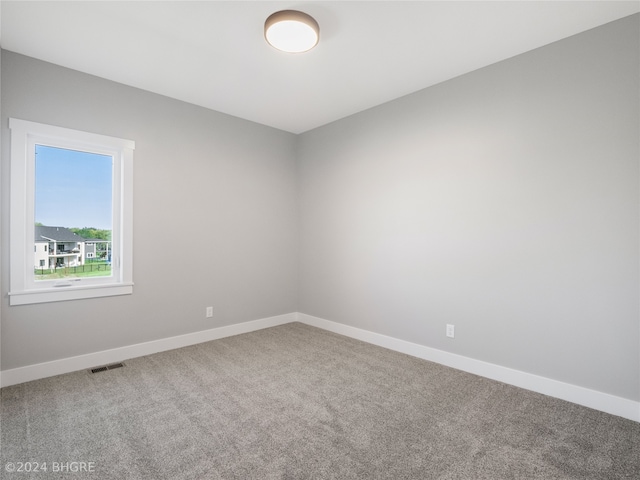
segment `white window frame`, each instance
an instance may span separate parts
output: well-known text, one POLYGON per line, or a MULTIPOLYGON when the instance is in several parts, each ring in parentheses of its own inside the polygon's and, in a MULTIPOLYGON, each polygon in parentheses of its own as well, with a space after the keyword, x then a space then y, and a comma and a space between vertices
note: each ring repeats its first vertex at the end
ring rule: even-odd
POLYGON ((133 238, 133 161, 134 141, 17 119, 9 118, 9 125, 11 132, 10 253, 10 305, 19 305, 131 294, 133 290, 132 254, 133 238), (35 230, 35 144, 111 156, 113 160, 113 184, 112 265, 112 276, 106 277, 71 278, 62 280, 35 280, 33 264, 33 249, 35 230))

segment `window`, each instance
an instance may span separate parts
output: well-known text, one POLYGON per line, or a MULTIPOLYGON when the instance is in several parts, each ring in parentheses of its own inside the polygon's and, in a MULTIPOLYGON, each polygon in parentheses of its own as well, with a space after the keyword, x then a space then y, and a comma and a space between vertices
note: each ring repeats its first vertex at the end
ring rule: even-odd
POLYGON ((11 139, 10 270, 10 305, 17 305, 127 294, 132 293, 132 182, 134 141, 127 140, 10 118, 11 139), (100 261, 87 263, 85 253, 92 248, 97 238, 108 248, 108 254, 101 257, 100 261), (44 242, 44 249, 37 248, 44 242), (35 257, 31 250, 35 245, 35 257))

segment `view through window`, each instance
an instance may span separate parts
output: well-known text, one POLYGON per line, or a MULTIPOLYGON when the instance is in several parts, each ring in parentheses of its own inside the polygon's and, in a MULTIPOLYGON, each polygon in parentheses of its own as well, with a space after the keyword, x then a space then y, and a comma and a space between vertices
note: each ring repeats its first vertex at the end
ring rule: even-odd
POLYGON ((35 249, 34 273, 36 280, 108 276, 112 274, 111 263, 113 172, 113 160, 112 156, 35 144, 35 249))

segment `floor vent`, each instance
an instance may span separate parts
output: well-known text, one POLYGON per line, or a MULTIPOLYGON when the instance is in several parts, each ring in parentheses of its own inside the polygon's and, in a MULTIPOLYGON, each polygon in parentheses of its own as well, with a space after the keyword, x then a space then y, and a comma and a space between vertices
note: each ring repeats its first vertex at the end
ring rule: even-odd
POLYGON ((115 363, 108 365, 94 368, 90 369, 91 374, 92 373, 97 373, 118 368, 122 368, 126 365, 123 363, 115 363))

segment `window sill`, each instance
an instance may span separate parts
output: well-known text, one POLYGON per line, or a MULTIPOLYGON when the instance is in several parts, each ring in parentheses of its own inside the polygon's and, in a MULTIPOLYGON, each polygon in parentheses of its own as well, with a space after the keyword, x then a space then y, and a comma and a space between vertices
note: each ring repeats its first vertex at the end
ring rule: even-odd
POLYGON ((92 286, 77 286, 61 287, 38 290, 32 290, 16 292, 9 292, 9 302, 10 306, 63 301, 92 298, 121 295, 133 294, 133 283, 117 283, 119 284, 92 286))

